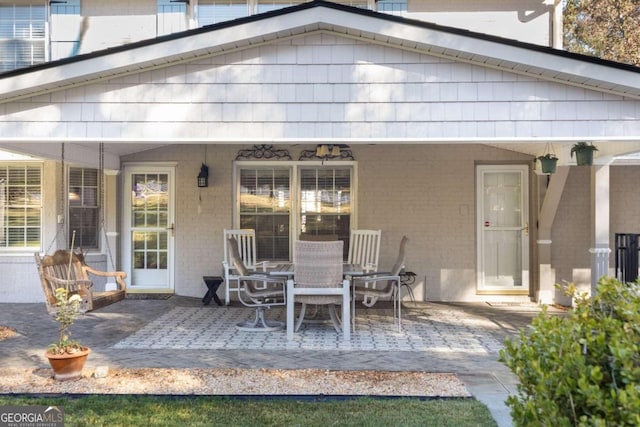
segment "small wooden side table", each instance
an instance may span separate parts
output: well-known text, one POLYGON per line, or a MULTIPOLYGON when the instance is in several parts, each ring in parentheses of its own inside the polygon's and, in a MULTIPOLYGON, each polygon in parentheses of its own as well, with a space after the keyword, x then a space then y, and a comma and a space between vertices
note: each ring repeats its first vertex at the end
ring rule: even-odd
POLYGON ((218 276, 203 276, 203 279, 208 289, 207 293, 205 295, 202 300, 205 305, 209 305, 211 299, 214 299, 218 306, 224 305, 217 295, 217 291, 220 286, 224 281, 222 277, 218 276))

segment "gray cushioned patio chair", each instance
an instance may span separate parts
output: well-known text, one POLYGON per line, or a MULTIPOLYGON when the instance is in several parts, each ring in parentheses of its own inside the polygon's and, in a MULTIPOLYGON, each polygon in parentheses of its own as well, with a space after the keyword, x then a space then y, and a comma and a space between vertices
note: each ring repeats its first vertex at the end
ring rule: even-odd
POLYGON ((270 321, 265 318, 265 309, 275 306, 282 306, 286 305, 286 278, 271 276, 263 272, 252 272, 247 269, 238 252, 238 243, 232 236, 228 241, 230 260, 238 273, 237 279, 238 283, 237 289, 239 301, 246 306, 256 308, 255 320, 250 320, 237 324, 237 329, 252 331, 273 331, 283 328, 285 322, 277 321, 270 321))
POLYGON ((343 278, 343 241, 295 241, 294 246, 294 277, 288 281, 287 328, 288 339, 292 339, 294 330, 298 330, 304 318, 307 304, 328 305, 333 325, 338 333, 342 330, 344 339, 348 340, 350 336, 350 299, 349 282, 343 278), (302 304, 296 325, 292 326, 295 302, 302 304), (335 305, 342 305, 342 322, 338 317, 335 311, 335 305))
POLYGON ((355 304, 357 296, 382 298, 391 298, 393 301, 393 311, 394 323, 397 316, 398 322, 398 332, 401 332, 401 282, 400 273, 405 262, 405 248, 409 239, 405 236, 403 236, 400 243, 399 253, 396 261, 390 272, 375 272, 353 277, 352 290, 353 295, 352 302, 352 307, 355 330, 355 304), (376 283, 375 288, 367 285, 372 283, 376 283))

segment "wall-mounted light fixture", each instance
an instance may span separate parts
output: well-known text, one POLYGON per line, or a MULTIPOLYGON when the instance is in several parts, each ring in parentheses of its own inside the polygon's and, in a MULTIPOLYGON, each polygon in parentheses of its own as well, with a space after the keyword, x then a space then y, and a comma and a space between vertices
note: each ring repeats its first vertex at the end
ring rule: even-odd
POLYGON ((319 144, 316 148, 316 156, 324 158, 329 158, 336 157, 340 156, 340 145, 335 145, 319 144))
POLYGON ((299 160, 312 160, 319 159, 323 161, 331 159, 348 160, 355 160, 349 146, 345 144, 318 144, 315 150, 302 150, 299 160))
POLYGON ((208 175, 209 177, 208 171, 208 167, 203 163, 201 167, 199 175, 197 177, 197 181, 198 187, 202 188, 204 187, 208 187, 208 175))

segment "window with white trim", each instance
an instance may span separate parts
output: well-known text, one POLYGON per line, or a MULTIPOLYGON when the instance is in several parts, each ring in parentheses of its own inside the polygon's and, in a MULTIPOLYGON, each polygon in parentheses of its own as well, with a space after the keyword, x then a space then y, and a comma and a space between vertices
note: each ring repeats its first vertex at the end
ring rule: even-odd
POLYGON ((290 261, 292 242, 301 236, 333 236, 345 242, 345 257, 348 250, 353 208, 353 165, 313 165, 303 162, 286 162, 278 166, 256 164, 256 166, 244 162, 237 166, 236 181, 238 209, 236 214, 238 228, 254 229, 256 233, 257 259, 262 260, 279 260, 290 261))
POLYGON ((300 234, 316 236, 331 235, 348 242, 350 231, 352 204, 351 193, 351 168, 327 167, 322 166, 310 168, 300 168, 300 203, 299 214, 300 234))
POLYGON ((46 58, 45 40, 46 34, 45 28, 47 19, 45 1, 12 1, 0 3, 0 71, 7 71, 44 62, 46 58))
POLYGON ((81 54, 82 40, 88 24, 87 17, 81 17, 81 4, 80 0, 54 0, 49 2, 50 6, 49 31, 50 45, 50 61, 73 56, 81 54))
POLYGON ((289 260, 289 236, 291 217, 291 168, 269 167, 242 167, 239 174, 239 220, 240 228, 254 229, 256 234, 257 259, 282 260, 289 260))
MULTIPOLYGON (((292 6, 307 2, 309 0, 257 0, 256 9, 256 13, 260 13, 292 6)), ((369 0, 344 0, 338 1, 334 0, 335 4, 336 3, 347 5, 360 8, 367 9, 369 8, 369 0)))
POLYGON ((69 169, 68 190, 68 225, 69 247, 73 238, 75 247, 81 247, 84 249, 99 247, 99 232, 100 228, 99 219, 100 201, 99 203, 98 170, 89 168, 77 168, 73 167, 69 169))
POLYGON ((376 3, 377 11, 389 14, 396 15, 404 15, 407 11, 407 0, 377 0, 376 3))
POLYGON ((157 0, 157 24, 156 28, 158 36, 183 31, 188 29, 188 12, 189 0, 157 0))
POLYGON ((0 164, 0 250, 5 251, 31 249, 39 249, 41 242, 42 204, 41 185, 42 169, 41 165, 29 164, 0 164))
POLYGON ((245 0, 199 0, 197 9, 198 25, 203 26, 231 20, 247 16, 250 14, 249 3, 245 0))
MULTIPOLYGON (((197 5, 197 14, 198 26, 208 25, 248 16, 253 14, 266 12, 293 6, 307 2, 309 0, 198 0, 197 5)), ((344 0, 335 2, 365 9, 370 8, 369 0, 344 0)))
POLYGON ((50 3, 51 10, 51 14, 64 15, 80 15, 80 0, 51 0, 50 3))

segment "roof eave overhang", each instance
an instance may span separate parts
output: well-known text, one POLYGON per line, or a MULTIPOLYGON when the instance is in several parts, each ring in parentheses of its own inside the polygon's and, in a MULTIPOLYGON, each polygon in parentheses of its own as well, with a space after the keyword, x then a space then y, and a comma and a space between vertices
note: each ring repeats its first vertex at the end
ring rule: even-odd
POLYGON ((315 2, 312 7, 296 7, 277 13, 270 13, 184 33, 97 52, 26 69, 0 76, 0 102, 6 103, 17 99, 173 65, 255 46, 318 31, 334 32, 342 35, 428 54, 486 66, 542 79, 640 99, 640 69, 600 60, 592 60, 564 52, 465 31, 322 2, 315 2))

